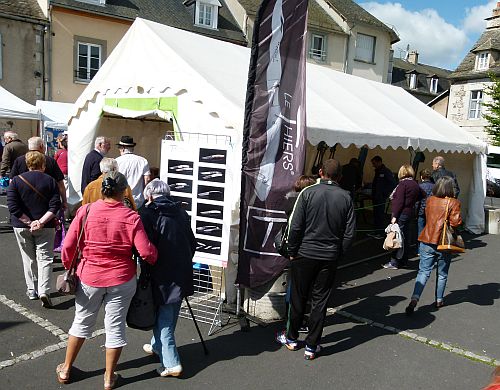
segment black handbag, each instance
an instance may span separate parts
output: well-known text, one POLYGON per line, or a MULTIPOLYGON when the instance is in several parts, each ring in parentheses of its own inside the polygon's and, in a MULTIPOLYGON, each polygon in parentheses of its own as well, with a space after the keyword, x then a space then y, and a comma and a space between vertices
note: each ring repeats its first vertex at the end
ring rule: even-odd
POLYGON ((157 311, 157 307, 154 301, 152 284, 150 271, 148 266, 141 265, 141 272, 137 284, 136 292, 133 297, 127 314, 126 321, 128 327, 147 331, 152 329, 156 323, 157 311))
POLYGON ((274 246, 277 252, 282 256, 288 259, 290 258, 290 256, 288 248, 288 223, 283 227, 282 227, 275 237, 274 240, 274 246))

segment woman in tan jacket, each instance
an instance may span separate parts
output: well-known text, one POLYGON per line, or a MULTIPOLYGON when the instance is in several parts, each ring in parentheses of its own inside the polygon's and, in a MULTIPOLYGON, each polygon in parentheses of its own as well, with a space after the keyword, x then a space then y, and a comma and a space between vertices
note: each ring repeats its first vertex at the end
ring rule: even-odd
POLYGON ((448 217, 451 227, 458 227, 462 222, 460 211, 460 202, 454 198, 453 179, 446 176, 437 181, 432 192, 433 195, 427 200, 425 212, 426 220, 426 224, 418 239, 420 243, 419 253, 420 257, 419 270, 416 279, 414 290, 409 304, 406 309, 406 314, 411 315, 415 309, 428 279, 435 264, 437 269, 436 288, 436 309, 444 306, 443 297, 448 277, 448 273, 451 261, 451 254, 437 251, 437 246, 445 223, 448 217), (448 213, 446 216, 446 209, 448 209, 448 213))

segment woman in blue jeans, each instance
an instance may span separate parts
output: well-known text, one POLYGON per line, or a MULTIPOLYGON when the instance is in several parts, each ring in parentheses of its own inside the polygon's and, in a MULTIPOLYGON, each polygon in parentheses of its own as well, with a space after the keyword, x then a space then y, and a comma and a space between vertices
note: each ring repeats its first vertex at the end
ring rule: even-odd
POLYGON ((169 187, 166 183, 158 179, 154 179, 144 188, 144 196, 147 202, 139 211, 144 226, 150 240, 158 247, 158 259, 156 264, 150 269, 155 301, 158 306, 158 313, 151 343, 143 346, 144 351, 149 354, 158 355, 162 366, 157 370, 161 377, 175 376, 181 376, 183 370, 175 341, 174 333, 182 301, 185 297, 193 295, 193 275, 192 260, 196 247, 196 241, 190 226, 189 218, 185 210, 169 196, 170 192, 169 187))
POLYGON ((436 308, 441 308, 444 304, 443 298, 448 276, 448 273, 451 261, 451 254, 443 252, 437 251, 437 246, 442 234, 443 228, 447 219, 452 227, 458 227, 462 222, 460 211, 460 202, 454 198, 453 179, 445 176, 437 181, 432 191, 432 196, 427 199, 425 212, 426 220, 426 224, 419 237, 420 245, 419 251, 420 257, 419 270, 417 275, 414 290, 410 302, 405 311, 409 316, 413 313, 416 307, 425 286, 435 264, 437 271, 435 297, 435 304, 436 308))

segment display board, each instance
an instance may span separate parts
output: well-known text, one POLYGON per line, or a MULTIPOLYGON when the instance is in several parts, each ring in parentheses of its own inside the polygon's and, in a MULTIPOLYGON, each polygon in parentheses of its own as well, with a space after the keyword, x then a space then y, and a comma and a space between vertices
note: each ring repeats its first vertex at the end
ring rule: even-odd
POLYGON ((179 202, 189 215, 191 220, 191 225, 197 241, 197 247, 193 262, 224 267, 227 265, 231 211, 229 188, 235 187, 229 181, 232 176, 229 171, 231 167, 226 163, 230 161, 231 145, 224 136, 225 142, 205 142, 196 137, 190 137, 188 141, 162 140, 160 178, 169 185, 172 198, 179 202))
POLYGON ((46 127, 44 129, 44 140, 46 144, 46 151, 47 155, 53 157, 57 151, 57 138, 60 134, 64 132, 64 129, 60 128, 56 128, 46 127))

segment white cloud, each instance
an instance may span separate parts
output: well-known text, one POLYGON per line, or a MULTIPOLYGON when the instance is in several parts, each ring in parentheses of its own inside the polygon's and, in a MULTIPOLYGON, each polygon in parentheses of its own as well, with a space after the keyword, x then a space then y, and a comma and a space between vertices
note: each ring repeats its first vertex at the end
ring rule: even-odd
POLYGON ((408 11, 399 3, 380 3, 372 1, 360 5, 380 20, 390 26, 394 26, 400 38, 400 42, 394 45, 395 57, 399 57, 400 49, 405 50, 409 43, 411 50, 416 50, 420 53, 419 62, 431 65, 453 69, 462 59, 464 49, 470 45, 469 39, 464 31, 445 21, 435 9, 426 9, 419 11, 408 11))
POLYGON ((496 6, 496 1, 494 0, 489 2, 486 4, 465 9, 466 16, 464 19, 463 24, 464 30, 469 33, 481 33, 485 30, 486 26, 485 18, 486 18, 492 15, 492 11, 496 6))

